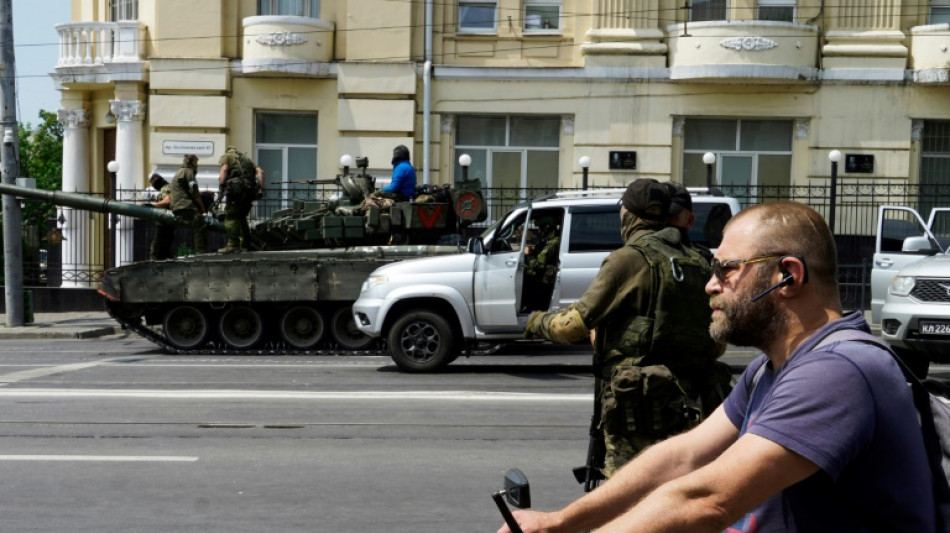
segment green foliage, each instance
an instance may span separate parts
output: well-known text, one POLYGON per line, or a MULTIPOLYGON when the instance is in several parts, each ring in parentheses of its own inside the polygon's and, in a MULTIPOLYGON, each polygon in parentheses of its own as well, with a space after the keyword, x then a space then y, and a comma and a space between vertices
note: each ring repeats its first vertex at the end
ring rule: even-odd
MULTIPOLYGON (((40 123, 35 127, 29 122, 19 125, 19 142, 20 160, 19 177, 36 178, 36 188, 47 190, 61 190, 63 168, 62 161, 63 139, 63 128, 55 113, 43 110, 39 110, 40 123)), ((47 234, 46 221, 57 216, 56 206, 29 200, 22 212, 23 227, 32 226, 38 228, 40 237, 44 242, 47 234)))

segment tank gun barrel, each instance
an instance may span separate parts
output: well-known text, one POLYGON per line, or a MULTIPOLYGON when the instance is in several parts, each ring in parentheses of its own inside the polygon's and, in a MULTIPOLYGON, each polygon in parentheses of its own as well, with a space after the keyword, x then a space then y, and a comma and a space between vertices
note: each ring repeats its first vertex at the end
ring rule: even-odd
MULTIPOLYGON (((27 188, 0 183, 0 193, 27 199, 36 200, 59 206, 70 207, 82 210, 104 213, 111 213, 178 226, 189 226, 189 223, 175 216, 171 210, 137 205, 104 198, 100 198, 82 194, 27 188)), ((225 232, 223 224, 217 220, 211 220, 208 226, 208 230, 225 232)))

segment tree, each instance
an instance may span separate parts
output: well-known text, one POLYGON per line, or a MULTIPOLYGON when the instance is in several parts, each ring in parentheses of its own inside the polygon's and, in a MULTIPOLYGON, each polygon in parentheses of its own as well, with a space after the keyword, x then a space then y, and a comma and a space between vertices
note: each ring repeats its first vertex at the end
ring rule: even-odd
MULTIPOLYGON (((34 128, 31 123, 19 124, 19 150, 20 156, 19 177, 36 178, 36 188, 48 190, 60 190, 62 181, 63 127, 58 121, 55 113, 42 110, 38 114, 42 122, 34 128)), ((23 258, 25 276, 29 282, 38 277, 39 265, 39 249, 48 247, 49 229, 46 222, 56 216, 56 206, 41 202, 28 200, 23 202, 22 218, 23 224, 23 258)), ((4 272, 0 269, 0 284, 4 272)), ((0 254, 0 268, 2 268, 2 254, 0 254)), ((0 233, 0 246, 2 246, 2 233, 0 233)))

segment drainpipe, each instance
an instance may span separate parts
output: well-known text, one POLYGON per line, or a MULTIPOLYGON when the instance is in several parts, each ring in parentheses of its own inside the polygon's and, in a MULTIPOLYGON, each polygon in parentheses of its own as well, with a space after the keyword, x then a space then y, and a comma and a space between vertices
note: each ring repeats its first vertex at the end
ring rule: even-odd
POLYGON ((423 184, 430 184, 430 160, 431 130, 430 126, 431 104, 432 45, 432 32, 433 0, 426 0, 425 11, 425 43, 423 75, 423 184))

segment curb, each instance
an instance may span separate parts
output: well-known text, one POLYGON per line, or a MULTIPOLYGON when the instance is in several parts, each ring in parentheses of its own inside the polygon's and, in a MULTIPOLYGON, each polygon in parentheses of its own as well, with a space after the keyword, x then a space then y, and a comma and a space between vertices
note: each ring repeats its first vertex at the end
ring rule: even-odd
POLYGON ((65 329, 61 328, 56 328, 28 326, 15 328, 0 328, 0 339, 26 340, 35 339, 85 339, 96 338, 108 335, 112 335, 116 333, 116 327, 108 326, 79 330, 72 328, 65 329))

